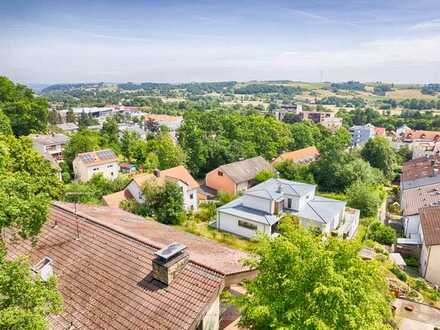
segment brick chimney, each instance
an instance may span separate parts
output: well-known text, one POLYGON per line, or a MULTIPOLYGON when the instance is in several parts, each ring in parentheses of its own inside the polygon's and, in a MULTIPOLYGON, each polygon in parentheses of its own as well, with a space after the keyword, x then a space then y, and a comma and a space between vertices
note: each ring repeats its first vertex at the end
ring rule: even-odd
POLYGON ((159 169, 155 169, 153 172, 153 173, 158 179, 160 177, 160 173, 161 174, 159 169))
POLYGON ((173 243, 156 252, 155 253, 156 257, 153 261, 153 278, 169 286, 171 283, 178 274, 185 266, 189 260, 189 256, 186 252, 186 247, 182 244, 177 243, 173 243))

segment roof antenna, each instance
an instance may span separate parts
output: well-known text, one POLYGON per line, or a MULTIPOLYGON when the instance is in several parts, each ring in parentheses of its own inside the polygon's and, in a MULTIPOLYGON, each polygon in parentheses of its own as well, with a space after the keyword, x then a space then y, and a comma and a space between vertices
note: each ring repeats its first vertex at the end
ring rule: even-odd
POLYGON ((79 198, 78 196, 84 195, 88 194, 85 192, 68 192, 64 195, 69 196, 77 196, 74 198, 74 211, 76 223, 76 238, 74 239, 79 240, 80 238, 80 232, 79 223, 80 221, 77 212, 77 206, 79 198))

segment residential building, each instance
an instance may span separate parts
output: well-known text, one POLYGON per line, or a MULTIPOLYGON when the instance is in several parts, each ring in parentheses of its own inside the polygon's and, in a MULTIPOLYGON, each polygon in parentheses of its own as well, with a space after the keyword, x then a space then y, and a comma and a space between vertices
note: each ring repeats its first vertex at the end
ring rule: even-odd
POLYGON ((167 182, 172 182, 178 185, 182 189, 185 210, 191 210, 198 211, 199 202, 198 195, 199 185, 184 166, 179 166, 161 171, 156 169, 153 173, 146 173, 135 175, 124 190, 126 192, 119 192, 102 197, 107 206, 118 207, 123 200, 134 198, 139 205, 145 203, 145 199, 143 195, 143 188, 147 182, 154 185, 163 186, 167 182))
POLYGON ((318 149, 314 146, 310 146, 305 148, 294 151, 288 152, 282 154, 273 161, 272 164, 274 166, 278 163, 284 162, 287 161, 291 161, 295 163, 309 163, 314 161, 319 157, 319 153, 318 149))
POLYGON ((411 148, 412 152, 412 159, 415 159, 425 157, 431 157, 440 155, 440 141, 431 141, 429 142, 421 142, 413 143, 411 148))
POLYGON ((147 131, 141 127, 137 124, 132 124, 122 123, 118 124, 119 133, 121 138, 125 131, 130 132, 136 133, 142 139, 146 139, 147 135, 147 131))
POLYGON ((279 110, 274 112, 275 118, 280 121, 284 121, 283 120, 287 113, 288 114, 299 115, 302 111, 302 105, 300 104, 292 104, 294 105, 283 104, 279 110))
POLYGON ((44 281, 52 274, 57 277, 58 288, 63 298, 63 310, 60 314, 48 316, 50 329, 192 329, 215 330, 219 328, 220 311, 219 296, 224 287, 255 276, 254 271, 241 265, 239 260, 248 256, 244 253, 219 244, 140 217, 121 210, 101 206, 77 205, 77 212, 73 204, 56 202, 51 206, 47 223, 43 227, 38 240, 18 240, 12 229, 3 233, 7 248, 7 258, 27 257, 34 273, 44 281))
POLYGON ((341 128, 342 128, 343 123, 343 119, 342 118, 334 117, 326 117, 328 118, 324 118, 320 123, 321 125, 325 127, 329 130, 334 133, 335 132, 341 128))
POLYGON ((85 114, 89 115, 94 118, 103 118, 113 114, 114 112, 113 108, 111 107, 75 107, 71 109, 76 116, 79 116, 84 113, 85 114))
POLYGON ((396 130, 396 136, 398 137, 402 137, 404 136, 411 131, 411 128, 407 127, 409 126, 404 125, 399 127, 396 130))
POLYGON ((254 238, 258 231, 273 237, 279 235, 277 225, 283 215, 288 213, 299 217, 301 224, 306 227, 317 227, 326 235, 338 235, 352 239, 357 229, 359 221, 359 210, 350 209, 346 213, 346 202, 317 196, 315 195, 316 189, 315 185, 273 178, 259 184, 246 191, 242 196, 223 206, 218 209, 216 221, 212 225, 221 230, 246 238, 254 238))
POLYGON ((327 120, 333 119, 335 115, 333 112, 321 111, 302 111, 300 114, 300 119, 303 120, 309 120, 317 124, 320 124, 327 120))
POLYGON ((116 154, 110 149, 96 151, 83 153, 78 154, 72 162, 75 178, 82 182, 86 182, 90 180, 93 176, 100 173, 106 178, 110 180, 115 179, 118 175, 120 170, 118 158, 116 154))
POLYGON ((403 136, 403 141, 408 143, 411 144, 415 142, 426 142, 439 141, 440 139, 440 131, 436 131, 414 130, 408 130, 403 136))
POLYGON ((263 170, 273 171, 273 167, 261 156, 257 156, 249 159, 239 161, 221 166, 211 171, 206 175, 205 182, 206 186, 219 192, 224 192, 232 194, 236 194, 245 191, 253 185, 256 175, 263 170))
POLYGON ((79 129, 78 125, 77 125, 74 123, 63 123, 61 124, 57 124, 56 126, 60 129, 67 133, 74 133, 78 131, 79 129))
POLYGON ((422 246, 420 257, 420 270, 422 277, 435 285, 440 285, 440 206, 433 206, 431 207, 423 208, 420 212, 420 230, 422 246))
POLYGON ((428 158, 424 157, 411 160, 404 163, 402 167, 402 172, 400 182, 400 187, 401 191, 409 189, 416 188, 437 183, 440 183, 440 177, 439 173, 440 167, 440 156, 434 156, 428 158))
POLYGON ((38 151, 42 154, 47 154, 51 156, 57 163, 63 160, 63 152, 66 145, 70 139, 69 137, 63 134, 55 133, 45 135, 39 134, 33 134, 29 135, 33 143, 33 148, 38 151))
POLYGON ((168 128, 170 132, 170 134, 174 140, 177 140, 177 132, 178 128, 182 125, 183 121, 183 117, 181 116, 175 116, 160 114, 148 114, 144 116, 144 121, 153 120, 158 123, 159 126, 164 126, 168 128))
POLYGON ((365 124, 367 125, 359 126, 354 126, 349 129, 350 132, 352 136, 352 145, 353 147, 357 146, 361 146, 367 143, 369 139, 375 136, 376 128, 371 124, 365 124))
POLYGON ((398 149, 405 145, 413 152, 413 159, 427 156, 428 157, 436 155, 439 153, 440 143, 440 131, 412 130, 408 128, 403 127, 398 129, 397 138, 396 142, 398 149))

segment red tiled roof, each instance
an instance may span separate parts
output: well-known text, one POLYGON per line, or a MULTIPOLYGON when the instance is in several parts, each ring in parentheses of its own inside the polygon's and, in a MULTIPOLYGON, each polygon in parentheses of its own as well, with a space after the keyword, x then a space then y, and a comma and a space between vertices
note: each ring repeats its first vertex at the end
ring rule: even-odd
POLYGON ((305 162, 314 160, 315 159, 319 156, 319 152, 317 148, 315 146, 312 146, 294 151, 288 152, 282 154, 271 163, 274 164, 285 161, 301 162, 305 162))
POLYGON ((386 135, 386 131, 385 128, 381 127, 375 127, 375 135, 381 136, 385 136, 386 135))
POLYGON ((55 204, 51 207, 48 221, 44 226, 35 247, 29 240, 11 243, 12 231, 6 231, 8 258, 26 255, 30 257, 30 262, 34 265, 46 256, 53 260, 54 272, 58 279, 58 287, 64 298, 64 309, 62 313, 50 318, 51 329, 193 329, 206 311, 206 307, 217 297, 223 286, 224 279, 222 275, 192 261, 185 266, 169 286, 164 285, 152 278, 152 262, 156 248, 141 240, 122 231, 92 219, 79 216, 79 226, 80 238, 76 240, 76 229, 77 221, 73 213, 55 204))
POLYGON ((428 158, 424 157, 418 158, 408 161, 403 164, 402 170, 401 181, 403 182, 410 181, 426 177, 433 176, 433 169, 440 169, 440 156, 435 156, 432 158, 428 158))
POLYGON ((423 238, 425 245, 429 246, 436 245, 440 245, 440 207, 438 206, 431 207, 425 208, 420 211, 420 221, 422 229, 423 234, 423 238))
POLYGON ((134 198, 128 189, 124 189, 124 190, 114 193, 107 195, 102 196, 102 198, 105 204, 110 207, 119 208, 122 201, 125 201, 134 198))
POLYGON ((440 132, 438 131, 432 131, 416 130, 412 131, 412 130, 405 134, 404 139, 407 140, 414 140, 418 139, 427 140, 435 140, 440 138, 440 132))

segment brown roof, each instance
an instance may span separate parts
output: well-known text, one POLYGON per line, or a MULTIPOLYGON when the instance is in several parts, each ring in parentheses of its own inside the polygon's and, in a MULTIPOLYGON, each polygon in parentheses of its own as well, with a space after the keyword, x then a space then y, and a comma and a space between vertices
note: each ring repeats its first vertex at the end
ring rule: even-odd
POLYGON ((119 208, 122 201, 128 200, 129 199, 133 199, 133 197, 128 189, 123 190, 112 194, 106 195, 105 194, 102 198, 106 205, 110 207, 119 208))
POLYGON ((192 189, 196 189, 200 186, 195 179, 191 175, 185 167, 180 165, 180 166, 175 167, 168 169, 160 171, 160 176, 158 177, 152 173, 145 173, 133 176, 133 180, 141 187, 148 181, 155 182, 155 184, 162 185, 167 181, 182 181, 192 189))
POLYGON ((319 156, 319 152, 317 148, 315 146, 312 146, 294 151, 283 153, 272 162, 273 165, 277 163, 285 161, 302 162, 309 162, 315 159, 319 156))
POLYGON ((439 139, 440 137, 440 132, 438 131, 433 131, 417 130, 413 130, 406 133, 404 138, 407 140, 414 140, 418 139, 427 140, 432 140, 439 139))
POLYGON ((401 181, 404 182, 413 181, 418 179, 423 178, 429 177, 433 175, 435 171, 440 169, 440 156, 435 156, 433 157, 424 157, 418 158, 408 161, 403 164, 402 170, 401 181))
POLYGON ((262 156, 258 156, 252 158, 220 166, 217 170, 220 170, 233 180, 236 184, 254 179, 257 174, 263 170, 273 170, 273 168, 262 156))
POLYGON ((48 146, 51 145, 67 144, 69 142, 70 138, 67 136, 63 134, 59 133, 54 133, 52 134, 43 135, 41 134, 33 134, 29 135, 32 141, 39 144, 48 146))
POLYGON ((88 217, 79 217, 80 238, 76 240, 76 226, 77 222, 73 213, 67 210, 66 205, 56 203, 51 209, 48 221, 43 227, 37 243, 32 247, 30 240, 11 243, 11 231, 6 233, 8 244, 8 258, 26 255, 30 257, 30 263, 34 265, 47 256, 53 260, 54 272, 58 279, 58 287, 64 298, 64 311, 59 315, 50 317, 51 328, 56 329, 193 329, 206 312, 207 307, 219 294, 222 289, 224 280, 222 275, 192 261, 187 264, 168 287, 152 278, 152 262, 156 248, 141 238, 133 236, 110 223, 88 217))
MULTIPOLYGON (((178 242, 187 246, 187 250, 192 260, 196 262, 212 269, 224 275, 228 275, 243 272, 249 270, 249 267, 243 266, 242 261, 250 256, 241 250, 234 249, 227 246, 205 238, 188 233, 171 226, 165 225, 153 220, 147 220, 143 217, 128 212, 118 208, 113 208, 105 206, 101 206, 78 204, 77 206, 78 214, 117 229, 128 233, 132 236, 139 238, 151 245, 158 248, 162 248, 171 243, 178 242)), ((74 211, 74 204, 59 202, 55 202, 55 205, 67 210, 74 211)))
POLYGON ((74 159, 80 161, 87 166, 95 166, 95 165, 118 161, 118 158, 116 154, 110 149, 104 149, 106 150, 101 150, 83 153, 78 154, 74 159))
POLYGON ((422 209, 420 213, 420 221, 422 229, 423 234, 423 238, 425 245, 429 246, 436 245, 440 245, 440 206, 433 206, 435 207, 430 207, 422 209))
POLYGON ((380 136, 384 136, 386 135, 386 131, 384 127, 375 127, 375 135, 380 136))
POLYGON ((404 190, 402 193, 402 208, 404 216, 419 214, 419 210, 425 207, 429 207, 435 205, 440 202, 440 183, 437 183, 416 188, 404 190))

